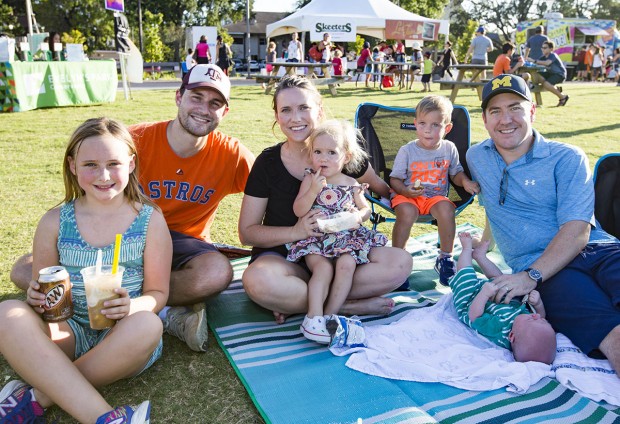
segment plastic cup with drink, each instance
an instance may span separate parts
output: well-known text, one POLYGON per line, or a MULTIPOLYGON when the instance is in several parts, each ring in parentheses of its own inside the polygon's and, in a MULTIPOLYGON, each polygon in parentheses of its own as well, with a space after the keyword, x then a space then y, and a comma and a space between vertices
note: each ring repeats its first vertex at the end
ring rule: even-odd
POLYGON ((98 252, 96 265, 94 266, 83 268, 80 272, 83 278, 85 288, 89 319, 91 328, 99 330, 109 328, 115 325, 116 321, 108 318, 100 312, 104 308, 104 302, 108 300, 113 300, 121 296, 113 291, 121 287, 124 267, 118 265, 120 253, 121 235, 117 233, 112 265, 102 265, 102 257, 100 249, 98 252))

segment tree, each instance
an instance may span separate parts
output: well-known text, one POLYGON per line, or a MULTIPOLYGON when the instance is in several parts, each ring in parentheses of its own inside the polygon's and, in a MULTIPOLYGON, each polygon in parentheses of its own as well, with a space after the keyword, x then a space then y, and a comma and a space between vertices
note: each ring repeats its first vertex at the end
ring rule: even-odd
POLYGON ((22 29, 18 22, 17 18, 12 7, 6 4, 0 3, 0 33, 6 33, 10 35, 20 34, 22 33, 22 29))
POLYGON ((160 30, 159 28, 163 21, 163 15, 159 13, 158 14, 154 14, 147 10, 144 12, 144 22, 143 26, 144 30, 144 48, 143 57, 146 62, 162 62, 170 49, 162 42, 160 35, 160 30))
POLYGON ((502 35, 504 39, 509 40, 518 22, 538 18, 547 10, 548 1, 544 0, 470 0, 470 6, 468 12, 472 20, 476 21, 480 24, 493 24, 502 35))
POLYGON ((399 4, 400 7, 408 11, 425 17, 432 18, 436 18, 440 17, 443 12, 445 7, 448 4, 448 0, 402 0, 398 1, 391 1, 394 3, 399 4))
POLYGON ((617 0, 599 0, 595 6, 592 11, 592 18, 601 19, 617 19, 620 15, 620 2, 617 0))
POLYGON ((104 9, 102 0, 39 0, 32 5, 38 24, 43 26, 46 31, 69 32, 75 28, 85 35, 89 49, 108 49, 110 44, 113 45, 114 35, 114 25, 113 12, 104 9))

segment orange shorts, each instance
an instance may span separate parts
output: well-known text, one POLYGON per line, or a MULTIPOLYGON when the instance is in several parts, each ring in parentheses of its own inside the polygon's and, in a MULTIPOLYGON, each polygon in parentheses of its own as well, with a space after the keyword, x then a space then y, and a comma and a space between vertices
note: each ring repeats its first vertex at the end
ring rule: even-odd
POLYGON ((447 197, 441 196, 427 197, 423 196, 419 196, 415 198, 411 198, 398 194, 391 201, 392 208, 394 208, 398 205, 404 203, 408 203, 412 204, 418 208, 420 215, 426 215, 430 214, 431 208, 436 204, 440 202, 445 201, 449 202, 456 208, 453 202, 450 201, 447 197))

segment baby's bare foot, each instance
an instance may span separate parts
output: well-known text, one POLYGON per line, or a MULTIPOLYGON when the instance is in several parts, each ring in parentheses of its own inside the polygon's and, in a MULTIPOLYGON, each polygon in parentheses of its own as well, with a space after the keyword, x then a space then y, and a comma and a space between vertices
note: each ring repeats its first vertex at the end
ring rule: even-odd
POLYGON ((462 247, 465 249, 470 249, 472 246, 472 238, 470 233, 466 232, 461 232, 458 234, 462 247))
POLYGON ((473 254, 472 255, 474 259, 478 258, 479 257, 484 257, 488 251, 490 240, 480 240, 480 241, 474 248, 473 254))

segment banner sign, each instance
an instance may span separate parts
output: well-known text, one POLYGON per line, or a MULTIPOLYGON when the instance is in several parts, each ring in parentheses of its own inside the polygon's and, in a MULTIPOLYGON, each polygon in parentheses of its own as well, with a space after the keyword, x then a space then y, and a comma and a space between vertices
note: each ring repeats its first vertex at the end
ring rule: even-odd
POLYGON ((314 21, 309 32, 310 32, 310 40, 313 42, 323 40, 323 33, 330 33, 332 43, 333 42, 355 42, 356 38, 356 25, 353 19, 347 18, 326 18, 324 19, 318 19, 314 21))
POLYGON ((438 22, 433 22, 394 20, 386 20, 385 39, 406 40, 416 40, 421 41, 425 40, 432 41, 436 41, 438 38, 440 23, 438 22))
POLYGON ((115 13, 114 19, 115 35, 115 43, 116 51, 123 53, 130 53, 130 47, 128 42, 129 36, 129 25, 128 21, 126 17, 123 13, 115 13))
POLYGON ((1 97, 3 112, 14 112, 31 110, 38 108, 112 102, 116 99, 118 80, 116 65, 116 60, 94 60, 86 62, 26 62, 2 63, 0 67, 0 77, 5 85, 14 88, 1 97))
POLYGON ((124 12, 124 0, 105 0, 105 9, 114 11, 119 12, 124 12))

